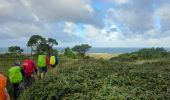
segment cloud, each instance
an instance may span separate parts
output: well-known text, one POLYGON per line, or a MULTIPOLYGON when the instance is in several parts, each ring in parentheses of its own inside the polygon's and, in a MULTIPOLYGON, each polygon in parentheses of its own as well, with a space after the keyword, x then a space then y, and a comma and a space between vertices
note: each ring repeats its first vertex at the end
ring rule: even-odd
POLYGON ((4 33, 12 38, 13 38, 28 37, 34 34, 38 34, 43 33, 43 31, 41 27, 35 26, 33 23, 32 25, 30 24, 14 23, 7 23, 9 24, 5 24, 0 27, 1 31, 0 29, 0 33, 4 33))
POLYGON ((120 4, 125 4, 129 2, 129 0, 107 0, 108 2, 120 4))
MULTIPOLYGON (((104 29, 100 29, 95 27, 91 25, 85 25, 84 27, 84 31, 86 34, 86 36, 88 40, 89 41, 101 43, 103 42, 104 43, 113 42, 119 40, 121 40, 123 37, 121 33, 117 31, 113 31, 107 32, 108 31, 104 29)), ((112 30, 112 29, 113 28, 109 29, 112 30)))
POLYGON ((126 6, 127 7, 116 8, 112 8, 108 9, 107 13, 108 13, 107 15, 109 19, 116 23, 119 27, 122 27, 122 31, 123 29, 127 29, 123 31, 128 31, 135 33, 137 33, 139 34, 144 32, 148 30, 149 29, 153 28, 154 18, 152 10, 152 4, 151 0, 134 0, 130 2, 132 3, 126 6))
POLYGON ((56 38, 60 45, 72 45, 78 43, 86 43, 93 44, 93 46, 135 46, 164 45, 168 46, 168 41, 170 34, 170 15, 168 11, 170 8, 170 2, 167 0, 104 0, 66 0, 22 0, 0 0, 0 43, 4 45, 8 44, 9 45, 8 41, 13 41, 14 44, 18 43, 20 45, 25 43, 31 35, 36 34, 41 35, 45 37, 51 37, 56 38), (160 39, 162 43, 158 43, 160 39))
POLYGON ((170 21, 170 15, 169 11, 170 7, 170 4, 166 4, 162 5, 158 10, 157 8, 156 14, 160 19, 160 21, 161 29, 165 31, 170 30, 170 24, 169 19, 170 21))
POLYGON ((95 17, 97 14, 93 8, 90 2, 85 1, 81 0, 74 0, 70 1, 66 0, 51 0, 50 2, 46 0, 23 0, 22 2, 27 8, 28 9, 33 13, 38 16, 39 19, 45 21, 49 22, 62 21, 67 21, 77 23, 81 23, 92 24, 97 26, 101 26, 102 25, 102 21, 99 19, 100 17, 97 18, 95 17))
POLYGON ((76 0, 71 1, 63 0, 51 0, 50 2, 45 0, 0 0, 0 36, 1 40, 4 45, 8 43, 3 43, 6 41, 20 41, 18 40, 24 37, 25 43, 29 37, 35 34, 41 35, 45 37, 51 37, 55 38, 60 42, 67 42, 71 43, 75 41, 80 41, 84 39, 80 38, 74 30, 68 29, 72 27, 66 22, 69 22, 75 25, 75 24, 79 23, 86 24, 91 24, 100 27, 102 24, 100 19, 99 21, 99 17, 95 19, 96 12, 94 11, 96 10, 91 7, 91 2, 87 0, 88 1, 76 0), (66 28, 65 26, 65 21, 67 24, 66 28))

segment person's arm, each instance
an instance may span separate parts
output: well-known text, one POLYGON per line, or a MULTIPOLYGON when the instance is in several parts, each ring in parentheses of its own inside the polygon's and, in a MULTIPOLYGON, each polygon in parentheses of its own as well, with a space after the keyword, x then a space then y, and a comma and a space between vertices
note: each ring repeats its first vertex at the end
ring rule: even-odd
POLYGON ((37 73, 37 68, 36 64, 32 61, 34 71, 37 73))
POLYGON ((5 89, 5 100, 10 100, 10 97, 8 93, 6 87, 5 89))
POLYGON ((22 76, 25 76, 25 72, 23 68, 21 67, 20 66, 21 70, 22 76))

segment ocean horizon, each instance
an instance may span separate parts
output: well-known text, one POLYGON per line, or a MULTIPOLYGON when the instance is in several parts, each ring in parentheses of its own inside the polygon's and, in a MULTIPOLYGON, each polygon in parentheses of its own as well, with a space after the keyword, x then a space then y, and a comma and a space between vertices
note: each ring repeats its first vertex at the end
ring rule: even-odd
MULTIPOLYGON (((132 47, 134 48, 130 47, 132 48, 122 47, 116 47, 118 48, 114 47, 94 47, 90 49, 87 53, 110 53, 108 54, 117 53, 129 53, 137 51, 141 49, 143 48, 141 47, 142 48, 132 47)), ((2 47, 0 47, 0 54, 7 53, 8 52, 8 48, 2 47)), ((30 53, 31 49, 29 48, 21 48, 25 51, 22 53, 30 53)), ((56 47, 58 48, 54 48, 56 49, 60 52, 61 52, 67 47, 56 47)), ((164 48, 165 50, 170 51, 170 48, 164 48)))

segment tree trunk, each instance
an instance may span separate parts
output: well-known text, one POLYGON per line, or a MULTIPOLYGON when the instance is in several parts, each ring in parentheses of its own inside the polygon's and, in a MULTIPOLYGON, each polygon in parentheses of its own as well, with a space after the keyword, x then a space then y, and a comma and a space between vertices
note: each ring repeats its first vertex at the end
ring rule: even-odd
POLYGON ((32 57, 33 48, 31 45, 31 55, 32 57))

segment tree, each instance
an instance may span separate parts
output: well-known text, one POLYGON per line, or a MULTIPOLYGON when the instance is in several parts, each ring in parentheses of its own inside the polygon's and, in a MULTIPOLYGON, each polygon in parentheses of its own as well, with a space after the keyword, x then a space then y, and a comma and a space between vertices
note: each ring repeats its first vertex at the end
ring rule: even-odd
POLYGON ((72 49, 68 47, 64 49, 64 56, 68 57, 72 58, 70 57, 75 58, 75 54, 72 50, 72 49))
POLYGON ((49 37, 47 41, 48 47, 48 52, 50 56, 53 51, 54 51, 53 48, 54 45, 58 45, 58 41, 57 43, 56 39, 50 38, 49 37))
POLYGON ((89 51, 90 47, 91 49, 91 46, 87 44, 83 44, 81 45, 77 45, 72 48, 72 50, 78 53, 79 55, 84 57, 86 52, 89 51))
POLYGON ((33 49, 33 47, 35 47, 37 51, 37 48, 43 40, 43 37, 39 35, 33 35, 33 37, 32 35, 27 43, 27 47, 31 47, 31 55, 32 57, 32 52, 36 50, 33 49))
POLYGON ((10 52, 12 54, 21 53, 25 51, 18 46, 12 46, 8 48, 8 52, 10 52))
POLYGON ((51 38, 49 38, 47 39, 39 35, 33 35, 33 37, 32 35, 27 43, 27 47, 31 47, 31 57, 32 55, 33 50, 34 51, 39 54, 40 53, 44 53, 45 52, 49 54, 50 56, 51 52, 55 51, 53 50, 53 46, 55 45, 58 45, 58 43, 55 39, 51 38))

